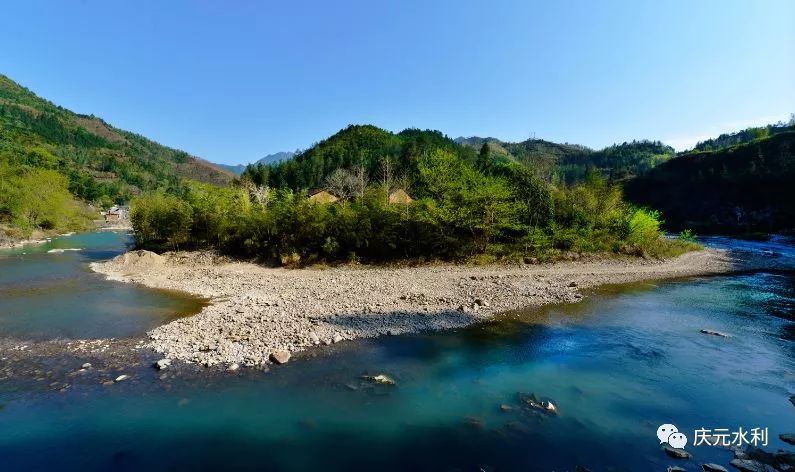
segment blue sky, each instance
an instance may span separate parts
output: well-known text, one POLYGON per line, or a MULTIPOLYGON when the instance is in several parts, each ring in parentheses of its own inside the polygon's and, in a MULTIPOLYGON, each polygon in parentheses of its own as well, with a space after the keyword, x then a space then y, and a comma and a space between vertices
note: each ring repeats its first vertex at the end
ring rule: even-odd
POLYGON ((698 140, 732 130, 787 118, 795 109, 795 1, 542 1, 292 1, 288 2, 218 1, 21 1, 4 3, 0 20, 0 71, 42 96, 75 111, 95 114, 116 125, 216 162, 231 163, 249 162, 271 152, 304 148, 351 123, 370 123, 395 131, 408 127, 439 129, 450 136, 493 136, 509 141, 532 137, 599 147, 636 138, 661 139, 681 149, 698 140))

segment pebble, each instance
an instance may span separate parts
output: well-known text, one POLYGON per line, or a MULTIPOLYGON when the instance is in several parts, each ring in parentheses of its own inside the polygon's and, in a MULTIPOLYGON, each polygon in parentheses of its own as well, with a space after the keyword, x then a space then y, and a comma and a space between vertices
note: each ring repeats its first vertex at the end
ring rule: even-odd
POLYGON ((129 375, 123 374, 115 378, 114 382, 120 382, 125 380, 129 378, 129 375))
POLYGON ((290 360, 291 356, 290 352, 285 350, 279 350, 271 353, 269 357, 272 363, 278 364, 282 364, 286 363, 290 360))
POLYGON ((92 366, 92 364, 87 362, 83 364, 82 364, 81 368, 84 369, 90 369, 92 366))

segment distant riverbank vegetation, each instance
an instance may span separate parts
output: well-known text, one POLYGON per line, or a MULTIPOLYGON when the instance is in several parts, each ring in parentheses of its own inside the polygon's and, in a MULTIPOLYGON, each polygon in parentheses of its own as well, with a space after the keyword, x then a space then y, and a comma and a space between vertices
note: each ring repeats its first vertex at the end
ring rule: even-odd
MULTIPOLYGON (((304 181, 283 177, 281 187, 266 186, 263 178, 244 178, 238 187, 222 188, 191 182, 180 196, 152 191, 132 200, 130 215, 140 246, 169 249, 188 248, 216 248, 226 253, 284 264, 344 261, 394 261, 465 260, 483 262, 502 260, 550 260, 582 253, 622 253, 655 257, 674 255, 698 247, 692 242, 661 239, 659 213, 626 204, 618 186, 609 184, 594 170, 578 185, 557 188, 549 185, 520 163, 492 159, 487 149, 470 154, 454 147, 432 145, 411 155, 398 148, 392 155, 338 161, 353 167, 328 167, 304 181), (333 203, 320 203, 308 197, 305 184, 317 184, 339 199, 333 203), (400 203, 390 202, 388 193, 397 187, 407 190, 413 201, 400 203)), ((268 170, 280 172, 277 165, 268 170)))

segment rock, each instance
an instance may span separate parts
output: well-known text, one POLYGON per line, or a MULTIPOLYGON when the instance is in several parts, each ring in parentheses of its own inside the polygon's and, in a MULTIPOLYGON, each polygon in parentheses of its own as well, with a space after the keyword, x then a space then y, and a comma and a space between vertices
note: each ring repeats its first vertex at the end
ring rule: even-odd
POLYGON ((710 335, 727 338, 731 336, 730 335, 722 332, 706 329, 701 329, 700 332, 704 334, 710 335))
POLYGON ((373 376, 368 376, 366 374, 363 378, 379 384, 390 385, 396 385, 396 381, 390 377, 384 374, 380 374, 373 376))
POLYGON ((333 340, 332 338, 333 343, 337 343, 342 341, 345 339, 338 333, 334 335, 333 340))
POLYGON ((109 386, 114 384, 114 381, 110 380, 102 383, 103 386, 109 386))
POLYGON ((310 332, 309 335, 310 342, 314 345, 316 345, 320 344, 320 340, 317 334, 313 332, 310 332))
POLYGON ((285 350, 279 350, 271 353, 269 357, 272 363, 278 364, 282 364, 286 363, 290 360, 291 356, 290 352, 285 350))
POLYGON ((662 450, 667 454, 672 457, 682 459, 686 459, 690 457, 689 453, 683 449, 674 448, 667 444, 662 445, 662 450))
POLYGON ((480 428, 484 425, 481 419, 477 417, 471 416, 467 416, 464 420, 465 424, 472 427, 476 428, 480 428))
POLYGON ((720 465, 713 463, 705 463, 707 464, 702 464, 702 470, 705 472, 728 472, 728 470, 724 467, 720 465))
POLYGON ((794 407, 795 405, 795 395, 792 396, 791 395, 789 399, 790 401, 793 405, 794 407))
POLYGON ((500 410, 504 412, 507 412, 513 410, 513 407, 509 405, 505 404, 501 404, 500 406, 500 410))
POLYGON ((555 404, 551 401, 538 399, 534 394, 527 394, 519 393, 518 396, 521 403, 525 406, 538 411, 548 414, 556 415, 558 414, 558 410, 555 404))
POLYGON ((775 469, 769 466, 756 461, 744 459, 734 459, 730 461, 730 465, 736 468, 742 472, 775 472, 775 469))
POLYGON ((474 301, 474 304, 478 306, 487 307, 489 307, 489 303, 480 298, 476 298, 474 301))
POLYGON ((163 370, 166 369, 171 366, 171 359, 165 358, 160 360, 159 360, 155 363, 155 367, 159 370, 163 370))
POLYGON ((779 437, 781 440, 789 444, 794 445, 795 445, 795 434, 791 433, 787 433, 789 434, 780 434, 779 437))
POLYGON ((573 288, 578 286, 577 282, 576 282, 573 281, 568 284, 568 287, 573 288))
POLYGON ((129 378, 129 375, 123 374, 121 375, 120 375, 114 379, 114 382, 120 382, 125 380, 129 378))
POLYGON ((233 372, 239 370, 240 366, 238 363, 232 363, 227 369, 227 371, 233 372))
POLYGON ((92 366, 92 364, 87 362, 83 364, 82 364, 81 368, 84 369, 90 369, 92 366))
POLYGON ((678 466, 670 466, 667 468, 667 472, 686 472, 686 469, 678 466))
POLYGON ((558 413, 558 410, 555 404, 550 401, 541 401, 541 406, 547 411, 551 413, 556 414, 558 413))

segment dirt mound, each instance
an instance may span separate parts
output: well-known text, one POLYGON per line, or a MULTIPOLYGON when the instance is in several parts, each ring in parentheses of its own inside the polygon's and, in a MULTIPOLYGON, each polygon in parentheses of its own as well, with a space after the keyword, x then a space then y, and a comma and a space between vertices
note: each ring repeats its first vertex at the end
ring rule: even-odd
POLYGON ((137 250, 125 253, 113 259, 114 264, 120 270, 127 272, 133 271, 138 272, 146 271, 162 265, 166 261, 164 257, 153 252, 145 250, 137 250))

